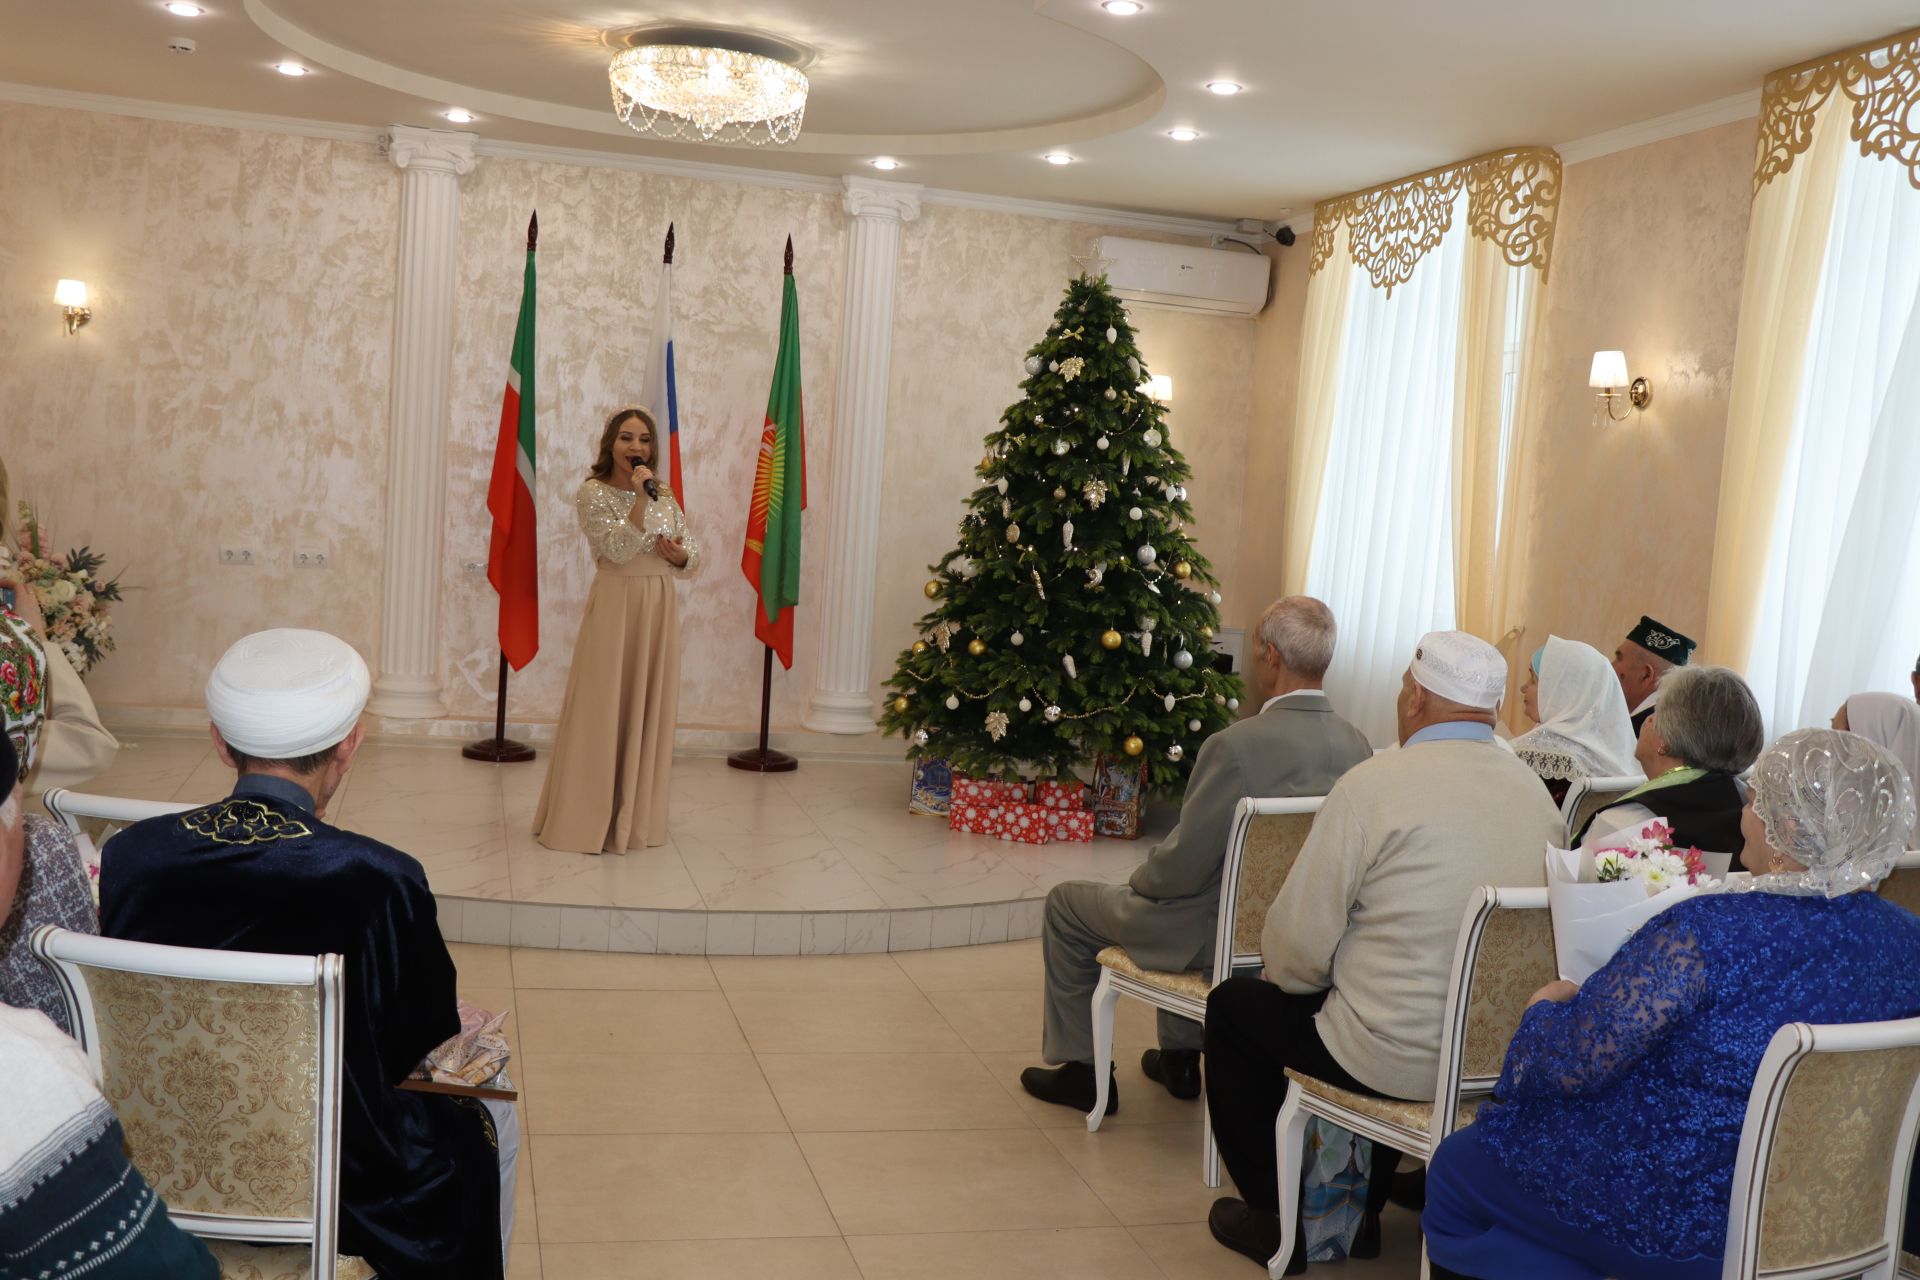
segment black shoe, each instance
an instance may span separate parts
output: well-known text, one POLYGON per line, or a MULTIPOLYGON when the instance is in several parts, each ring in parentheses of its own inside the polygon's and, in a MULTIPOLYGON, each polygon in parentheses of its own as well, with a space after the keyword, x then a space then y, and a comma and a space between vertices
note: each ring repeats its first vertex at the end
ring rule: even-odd
MULTIPOLYGON (((1213 1237, 1222 1245, 1250 1259, 1265 1269, 1280 1246, 1281 1225, 1278 1216, 1254 1210, 1239 1198, 1223 1197, 1215 1201, 1209 1213, 1208 1224, 1213 1237)), ((1303 1234, 1296 1242, 1292 1257, 1287 1264, 1285 1275, 1304 1274, 1306 1267, 1303 1234)))
MULTIPOLYGON (((1071 1062, 1056 1068, 1031 1067, 1023 1070, 1020 1079, 1025 1092, 1042 1101, 1071 1108, 1083 1113, 1091 1111, 1096 1102, 1096 1089, 1092 1063, 1071 1062)), ((1118 1111, 1117 1087, 1110 1076, 1108 1099, 1105 1114, 1110 1116, 1118 1111)))
POLYGON ((1201 1053, 1197 1050, 1166 1050, 1153 1049, 1144 1051, 1141 1061, 1142 1072, 1150 1080, 1162 1084, 1175 1099, 1192 1100, 1200 1096, 1202 1085, 1200 1065, 1201 1053))
POLYGON ((1357 1260, 1370 1260, 1379 1258, 1381 1254, 1381 1220, 1379 1214, 1368 1210, 1363 1215, 1347 1251, 1347 1257, 1357 1260))

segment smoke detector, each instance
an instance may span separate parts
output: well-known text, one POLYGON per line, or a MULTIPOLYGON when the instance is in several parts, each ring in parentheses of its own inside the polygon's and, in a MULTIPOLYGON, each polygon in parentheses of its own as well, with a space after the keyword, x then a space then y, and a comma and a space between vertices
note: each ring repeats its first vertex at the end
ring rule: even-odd
POLYGON ((166 46, 170 52, 181 54, 193 54, 197 48, 194 38, 183 36, 171 36, 167 39, 166 46))

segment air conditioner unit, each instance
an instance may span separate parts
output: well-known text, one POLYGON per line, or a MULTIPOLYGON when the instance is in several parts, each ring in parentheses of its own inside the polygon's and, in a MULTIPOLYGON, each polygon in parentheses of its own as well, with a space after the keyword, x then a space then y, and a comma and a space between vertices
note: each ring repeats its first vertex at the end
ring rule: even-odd
POLYGON ((1095 255, 1106 262, 1107 279, 1118 296, 1132 303, 1179 310, 1248 317, 1256 316, 1266 305, 1272 261, 1265 255, 1244 250, 1224 250, 1106 236, 1097 239, 1095 255))

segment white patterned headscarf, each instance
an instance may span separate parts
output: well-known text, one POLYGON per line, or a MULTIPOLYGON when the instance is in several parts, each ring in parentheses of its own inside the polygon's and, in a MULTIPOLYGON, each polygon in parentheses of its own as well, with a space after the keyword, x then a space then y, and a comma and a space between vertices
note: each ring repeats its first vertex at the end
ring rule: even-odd
POLYGON ((1805 867, 1805 871, 1756 875, 1748 887, 1762 891, 1831 898, 1879 885, 1906 847, 1916 822, 1915 792, 1906 770, 1877 744, 1857 734, 1829 729, 1804 729, 1786 734, 1760 756, 1754 770, 1752 803, 1772 847, 1805 867))
POLYGON ((1550 635, 1543 650, 1538 672, 1541 725, 1513 740, 1514 751, 1544 779, 1637 776, 1642 773, 1634 755, 1635 739, 1620 683, 1607 658, 1592 646, 1550 635))

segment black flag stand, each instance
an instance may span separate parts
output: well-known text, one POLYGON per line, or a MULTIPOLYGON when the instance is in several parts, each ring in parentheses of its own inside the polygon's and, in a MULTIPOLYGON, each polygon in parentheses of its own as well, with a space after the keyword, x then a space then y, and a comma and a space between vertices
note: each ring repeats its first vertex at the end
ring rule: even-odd
POLYGON ((760 723, 759 746, 730 754, 726 759, 730 768, 765 773, 783 773, 797 770, 798 762, 795 756, 769 748, 769 727, 771 676, 774 653, 770 646, 764 647, 763 678, 760 723))
POLYGON ((505 731, 508 678, 508 663, 503 653, 500 660, 495 736, 469 743, 462 748, 462 755, 466 758, 495 763, 516 763, 532 761, 536 754, 533 748, 523 743, 506 738, 505 731))

